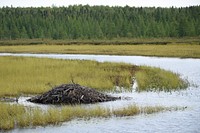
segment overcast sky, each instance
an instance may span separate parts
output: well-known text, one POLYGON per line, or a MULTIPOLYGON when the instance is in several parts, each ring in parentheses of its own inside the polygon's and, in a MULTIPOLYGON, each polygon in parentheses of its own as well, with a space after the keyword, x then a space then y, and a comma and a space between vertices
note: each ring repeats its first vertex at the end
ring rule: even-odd
POLYGON ((42 6, 45 7, 54 5, 59 6, 65 6, 78 4, 87 5, 85 4, 94 5, 101 5, 118 6, 124 6, 126 5, 138 7, 154 7, 152 6, 159 7, 172 7, 170 6, 179 7, 183 7, 196 5, 200 5, 200 0, 0 0, 0 7, 7 6, 20 7, 38 7, 42 6))

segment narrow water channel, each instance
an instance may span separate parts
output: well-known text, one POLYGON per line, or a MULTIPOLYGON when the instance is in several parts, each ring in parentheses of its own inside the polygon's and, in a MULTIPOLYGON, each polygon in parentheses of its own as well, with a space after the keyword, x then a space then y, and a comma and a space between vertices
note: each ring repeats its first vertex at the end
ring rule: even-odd
POLYGON ((60 126, 55 126, 39 127, 32 129, 15 129, 10 132, 46 132, 51 133, 57 132, 61 133, 72 132, 91 132, 100 133, 104 132, 109 133, 113 132, 124 133, 140 133, 145 132, 153 133, 151 132, 162 133, 169 133, 173 132, 180 133, 200 133, 200 59, 191 59, 169 58, 148 57, 136 56, 120 56, 98 55, 80 55, 58 54, 19 54, 1 53, 0 56, 19 56, 34 57, 45 58, 68 59, 95 60, 101 62, 123 62, 138 65, 145 65, 158 67, 175 72, 180 74, 182 78, 187 78, 191 85, 187 90, 183 90, 174 92, 144 92, 138 93, 134 92, 128 93, 119 93, 114 95, 127 96, 132 97, 132 100, 125 100, 110 102, 103 103, 99 103, 100 106, 108 106, 114 108, 122 107, 131 104, 135 104, 141 106, 155 105, 172 106, 183 106, 188 108, 183 111, 178 111, 166 112, 149 115, 142 115, 130 117, 117 118, 97 119, 92 119, 87 121, 83 120, 73 120, 69 122, 64 123, 60 126))

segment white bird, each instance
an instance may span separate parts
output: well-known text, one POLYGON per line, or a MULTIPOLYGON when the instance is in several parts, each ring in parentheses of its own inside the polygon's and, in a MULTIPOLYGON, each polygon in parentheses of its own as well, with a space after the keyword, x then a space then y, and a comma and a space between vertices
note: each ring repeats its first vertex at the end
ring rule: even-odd
POLYGON ((138 85, 135 77, 133 77, 132 80, 132 91, 135 92, 137 91, 138 87, 138 85))

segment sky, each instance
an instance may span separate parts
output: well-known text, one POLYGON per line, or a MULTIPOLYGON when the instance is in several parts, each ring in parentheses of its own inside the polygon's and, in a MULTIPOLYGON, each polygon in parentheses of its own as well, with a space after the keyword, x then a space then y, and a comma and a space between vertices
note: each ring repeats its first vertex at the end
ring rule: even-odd
POLYGON ((173 7, 171 6, 178 7, 185 7, 197 5, 200 5, 200 0, 0 0, 0 7, 6 6, 21 7, 42 7, 40 6, 46 7, 50 7, 53 5, 60 7, 58 6, 80 5, 78 4, 86 5, 88 5, 87 4, 92 6, 95 5, 99 5, 118 6, 124 6, 129 5, 127 6, 144 7, 173 7))

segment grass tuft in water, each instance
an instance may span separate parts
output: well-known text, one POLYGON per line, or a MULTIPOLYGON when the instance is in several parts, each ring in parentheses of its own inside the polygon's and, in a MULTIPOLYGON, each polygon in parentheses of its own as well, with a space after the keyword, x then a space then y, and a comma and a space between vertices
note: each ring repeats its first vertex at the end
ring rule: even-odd
POLYGON ((132 106, 125 107, 121 109, 117 109, 113 111, 113 115, 119 117, 127 116, 131 116, 136 115, 140 113, 140 108, 139 107, 135 105, 130 105, 132 106))

